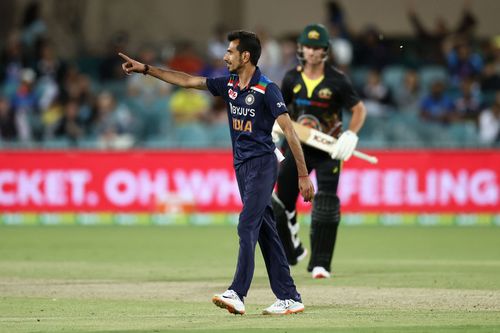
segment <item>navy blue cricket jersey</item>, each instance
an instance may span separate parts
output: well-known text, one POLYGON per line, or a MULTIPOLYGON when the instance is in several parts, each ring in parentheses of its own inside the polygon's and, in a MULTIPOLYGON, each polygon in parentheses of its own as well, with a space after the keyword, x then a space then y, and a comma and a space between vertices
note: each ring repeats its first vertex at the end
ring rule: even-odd
POLYGON ((221 96, 227 104, 228 118, 233 148, 234 164, 236 166, 249 159, 267 154, 273 153, 276 147, 272 140, 271 133, 275 120, 279 115, 288 112, 281 93, 277 85, 261 74, 260 69, 257 67, 248 86, 240 90, 238 84, 239 80, 238 75, 234 74, 228 76, 215 78, 207 78, 206 84, 210 92, 215 96, 221 96))

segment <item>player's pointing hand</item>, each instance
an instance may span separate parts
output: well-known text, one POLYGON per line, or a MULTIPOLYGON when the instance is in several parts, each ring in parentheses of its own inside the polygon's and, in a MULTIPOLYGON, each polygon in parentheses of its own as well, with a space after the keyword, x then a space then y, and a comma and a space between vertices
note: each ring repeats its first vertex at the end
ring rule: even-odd
POLYGON ((299 189, 301 194, 306 202, 312 202, 314 195, 314 187, 309 177, 299 177, 299 189))
POLYGON ((133 59, 122 53, 118 53, 119 56, 125 60, 126 61, 122 64, 122 68, 124 72, 128 75, 129 75, 133 72, 140 73, 144 73, 145 69, 145 64, 139 62, 133 59))

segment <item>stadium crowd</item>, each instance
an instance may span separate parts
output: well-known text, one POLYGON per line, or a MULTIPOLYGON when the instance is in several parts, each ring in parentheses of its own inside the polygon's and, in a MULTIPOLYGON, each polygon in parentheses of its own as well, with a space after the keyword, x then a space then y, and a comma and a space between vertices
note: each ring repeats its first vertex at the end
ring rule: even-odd
MULTIPOLYGON (((47 26, 39 13, 37 2, 26 8, 22 24, 14 29, 0 46, 0 147, 34 147, 57 148, 72 147, 95 148, 167 147, 224 147, 230 145, 224 103, 200 91, 176 89, 147 76, 135 75, 124 77, 117 51, 125 51, 136 56, 140 61, 198 75, 215 76, 225 73, 226 67, 222 59, 227 46, 225 37, 228 29, 222 25, 217 26, 206 45, 196 45, 188 40, 173 41, 170 45, 144 45, 135 52, 128 46, 128 32, 115 32, 105 55, 82 55, 73 59, 63 59, 56 51, 62 46, 51 40, 47 26)), ((369 25, 359 33, 350 32, 341 8, 333 1, 329 6, 329 19, 325 24, 329 29, 331 40, 331 60, 334 65, 348 73, 367 107, 368 117, 366 125, 360 133, 361 145, 373 147, 415 147, 426 146, 471 147, 500 145, 500 35, 482 39, 473 34, 478 22, 469 8, 464 6, 461 22, 454 28, 449 28, 444 18, 437 20, 434 28, 423 26, 416 9, 409 6, 407 16, 414 30, 413 36, 387 36, 375 26, 369 25)), ((286 71, 299 63, 296 54, 296 35, 272 36, 264 28, 257 28, 263 48, 259 66, 275 82, 280 83, 286 71)))

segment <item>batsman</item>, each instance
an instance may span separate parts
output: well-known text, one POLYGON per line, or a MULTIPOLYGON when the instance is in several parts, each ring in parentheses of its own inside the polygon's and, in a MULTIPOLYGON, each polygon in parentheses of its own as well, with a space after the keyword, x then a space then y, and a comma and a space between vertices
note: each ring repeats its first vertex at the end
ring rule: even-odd
MULTIPOLYGON (((318 187, 312 206, 310 235, 311 253, 307 269, 314 279, 331 277, 331 264, 337 236, 337 232, 341 217, 339 199, 337 192, 342 163, 350 158, 358 142, 357 133, 363 125, 366 115, 366 109, 346 75, 329 64, 329 34, 322 24, 312 24, 305 27, 298 39, 298 55, 301 65, 287 72, 282 83, 282 90, 285 103, 290 111, 292 119, 301 124, 339 138, 331 154, 303 144, 306 164, 309 174, 315 169, 318 187), (345 109, 353 113, 346 130, 342 132, 342 114, 345 109)), ((282 148, 286 157, 280 168, 278 179, 277 192, 273 194, 273 206, 278 232, 284 247, 289 265, 294 265, 307 256, 307 251, 303 246, 298 235, 299 227, 297 221, 296 204, 299 192, 297 181, 298 175, 293 156, 285 140, 282 148)))

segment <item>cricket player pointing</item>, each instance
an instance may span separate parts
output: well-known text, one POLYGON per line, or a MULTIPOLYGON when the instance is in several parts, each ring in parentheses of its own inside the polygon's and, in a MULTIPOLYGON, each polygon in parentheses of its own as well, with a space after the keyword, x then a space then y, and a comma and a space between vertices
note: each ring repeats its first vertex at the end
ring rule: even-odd
POLYGON ((314 189, 308 175, 301 146, 295 133, 285 104, 278 86, 262 74, 257 66, 261 51, 260 39, 253 33, 244 31, 235 31, 228 35, 229 46, 224 56, 230 75, 217 78, 194 77, 185 73, 162 69, 138 62, 120 53, 125 62, 122 67, 126 74, 134 72, 153 76, 166 82, 187 88, 207 89, 215 96, 220 96, 226 101, 228 118, 233 148, 234 166, 243 206, 239 219, 238 229, 239 241, 239 253, 236 271, 232 283, 224 293, 214 296, 212 300, 214 304, 235 314, 245 314, 245 307, 243 301, 250 287, 254 272, 255 246, 259 243, 265 262, 272 290, 277 297, 277 301, 262 312, 266 314, 285 314, 301 312, 305 309, 291 275, 285 254, 276 229, 272 208, 271 197, 277 177, 278 164, 275 154, 276 147, 272 140, 271 133, 275 119, 284 131, 297 166, 298 180, 296 185, 306 201, 312 201, 314 194, 314 189))
MULTIPOLYGON (((302 65, 289 71, 283 80, 282 89, 285 102, 290 109, 292 119, 303 125, 313 128, 327 134, 337 137, 342 127, 342 113, 344 109, 352 112, 352 118, 347 130, 340 135, 331 155, 321 150, 307 146, 303 146, 308 172, 315 170, 318 183, 318 190, 312 208, 310 233, 311 253, 308 269, 313 278, 330 278, 332 258, 340 219, 340 204, 337 191, 342 162, 350 158, 354 151, 358 140, 357 133, 363 125, 366 114, 366 109, 349 81, 343 73, 326 64, 329 45, 329 37, 325 27, 319 24, 311 24, 306 27, 300 35, 298 52, 302 65)), ((299 191, 296 185, 297 173, 294 161, 288 158, 281 164, 278 180, 277 195, 273 195, 273 203, 278 232, 283 243, 289 264, 294 265, 305 257, 307 253, 298 236, 299 227, 296 217, 296 203, 299 191)), ((288 149, 284 156, 291 155, 288 149)), ((285 144, 285 151, 289 147, 285 144)))

